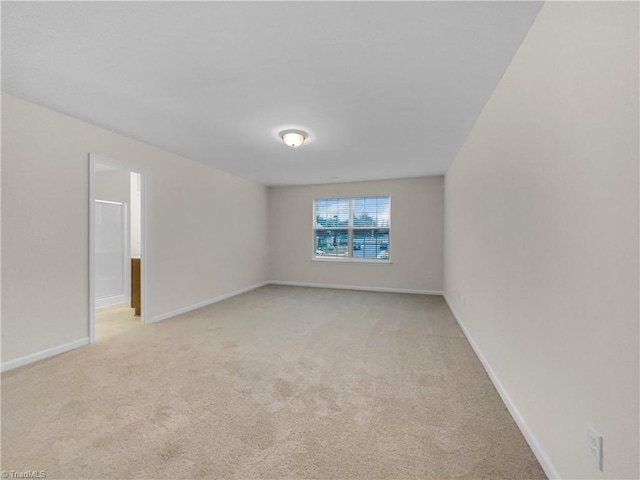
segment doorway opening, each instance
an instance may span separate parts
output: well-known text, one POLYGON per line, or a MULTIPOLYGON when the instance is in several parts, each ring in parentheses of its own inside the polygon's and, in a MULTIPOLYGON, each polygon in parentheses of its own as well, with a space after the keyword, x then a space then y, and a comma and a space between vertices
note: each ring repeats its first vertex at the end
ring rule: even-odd
POLYGON ((90 154, 89 205, 89 342, 101 341, 123 333, 146 323, 148 310, 146 299, 147 285, 148 257, 146 246, 146 227, 145 174, 142 168, 90 154))

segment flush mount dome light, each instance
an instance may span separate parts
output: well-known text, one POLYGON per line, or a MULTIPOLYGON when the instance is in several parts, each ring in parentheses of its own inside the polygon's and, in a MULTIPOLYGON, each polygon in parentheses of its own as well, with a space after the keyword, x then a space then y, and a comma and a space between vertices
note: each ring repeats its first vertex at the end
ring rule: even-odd
POLYGON ((280 136, 286 146, 295 148, 301 146, 304 142, 307 137, 307 133, 300 130, 286 130, 282 132, 281 131, 280 136))

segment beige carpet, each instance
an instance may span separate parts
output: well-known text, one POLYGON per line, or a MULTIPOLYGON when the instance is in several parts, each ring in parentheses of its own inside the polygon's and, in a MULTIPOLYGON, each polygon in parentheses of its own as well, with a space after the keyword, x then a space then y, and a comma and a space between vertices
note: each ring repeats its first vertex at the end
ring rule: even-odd
POLYGON ((97 309, 95 315, 95 329, 96 341, 103 341, 133 328, 137 328, 141 327, 140 317, 135 317, 135 311, 128 303, 110 306, 105 308, 97 309))
POLYGON ((101 342, 2 375, 2 469, 47 471, 47 479, 206 478, 438 479, 453 478, 530 479, 545 478, 542 471, 441 297, 269 286, 157 324, 132 329, 101 342))

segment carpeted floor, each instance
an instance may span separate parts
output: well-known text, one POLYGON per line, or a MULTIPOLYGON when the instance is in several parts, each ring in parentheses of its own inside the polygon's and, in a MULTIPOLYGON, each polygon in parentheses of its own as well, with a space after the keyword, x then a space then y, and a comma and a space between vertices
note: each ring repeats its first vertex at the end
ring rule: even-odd
POLYGON ((103 341, 132 328, 141 328, 140 316, 136 317, 134 309, 130 307, 129 303, 110 306, 105 308, 97 309, 95 315, 95 331, 96 341, 103 341))
POLYGON ((407 479, 486 478, 545 479, 541 469, 441 297, 273 286, 268 286, 153 325, 128 330, 107 340, 2 375, 2 468, 6 470, 45 470, 49 479, 203 478, 407 479))

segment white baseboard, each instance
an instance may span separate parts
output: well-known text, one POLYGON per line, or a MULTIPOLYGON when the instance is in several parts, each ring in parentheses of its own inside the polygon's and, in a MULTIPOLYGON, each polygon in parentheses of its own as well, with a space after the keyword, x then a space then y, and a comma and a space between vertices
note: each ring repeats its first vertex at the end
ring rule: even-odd
POLYGON ((34 353, 5 362, 1 364, 1 370, 2 372, 14 369, 28 364, 66 352, 89 344, 89 338, 87 337, 81 339, 42 351, 34 353))
POLYGON ((216 303, 221 301, 250 291, 266 285, 271 282, 262 282, 242 289, 237 290, 211 299, 184 307, 167 313, 156 316, 146 323, 154 323, 194 310, 216 303))
MULTIPOLYGON (((378 287, 370 287, 276 281, 266 281, 201 302, 154 317, 149 323, 158 322, 250 291, 269 284, 291 286, 338 289, 398 293, 437 295, 443 296, 452 314, 488 375, 501 398, 549 479, 560 479, 559 475, 549 458, 530 429, 493 370, 444 292, 440 291, 420 290, 378 287)), ((1 364, 1 371, 4 372, 90 344, 87 336, 86 337, 75 341, 8 361, 1 364)))
POLYGON ((347 286, 339 285, 275 281, 266 281, 207 300, 194 304, 163 314, 153 317, 148 323, 153 323, 165 320, 172 317, 195 310, 250 291, 270 284, 279 285, 307 287, 370 291, 396 293, 424 294, 429 295, 443 295, 443 291, 414 290, 406 289, 375 287, 347 286))
POLYGON ((411 289, 392 288, 382 287, 355 286, 331 284, 322 284, 298 282, 270 281, 266 283, 277 285, 290 286, 307 287, 318 288, 337 289, 378 292, 395 293, 420 294, 425 295, 443 295, 442 291, 421 290, 411 289))
POLYGON ((121 295, 103 298, 95 300, 95 308, 98 309, 106 308, 110 306, 125 303, 131 303, 131 297, 123 294, 121 295))
POLYGON ((453 307, 447 296, 443 293, 444 298, 453 316, 462 330, 465 336, 484 368, 501 398, 523 435, 544 471, 549 479, 559 479, 560 477, 548 456, 544 451, 536 438, 524 420, 522 416, 485 357, 465 326, 462 320, 453 307))

